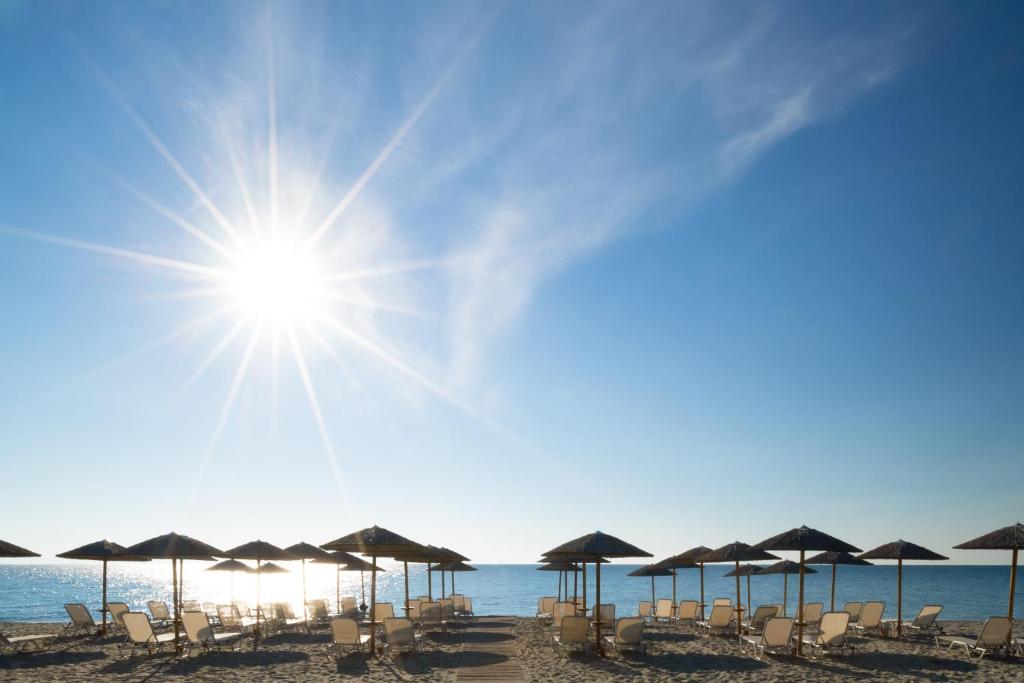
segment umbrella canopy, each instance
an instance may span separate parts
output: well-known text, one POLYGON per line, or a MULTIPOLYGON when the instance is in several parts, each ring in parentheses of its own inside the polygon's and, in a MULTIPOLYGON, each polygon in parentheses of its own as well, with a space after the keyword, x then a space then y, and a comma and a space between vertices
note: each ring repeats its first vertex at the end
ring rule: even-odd
POLYGON ((656 601, 655 592, 655 577, 662 576, 674 576, 674 571, 663 567, 659 567, 654 564, 649 564, 641 567, 628 573, 627 576, 638 577, 651 577, 651 600, 652 608, 656 601))
POLYGON ((0 557, 9 558, 40 557, 39 554, 21 547, 5 541, 0 540, 0 557))
POLYGON ((325 556, 321 558, 312 559, 312 563, 329 564, 336 564, 336 611, 341 614, 340 591, 340 572, 344 566, 353 561, 360 561, 360 559, 349 553, 341 551, 325 552, 325 556))
MULTIPOLYGON (((784 591, 783 616, 786 616, 788 605, 788 575, 793 574, 799 574, 801 570, 801 564, 788 560, 782 560, 766 567, 761 568, 760 574, 782 574, 784 577, 784 591)), ((806 566, 807 562, 803 568, 804 575, 808 574, 817 573, 817 571, 806 566)))
POLYGON ((276 574, 287 573, 290 571, 272 562, 268 562, 262 565, 255 571, 260 574, 276 574))
POLYGON ((232 559, 228 559, 220 562, 206 569, 206 571, 224 571, 233 572, 238 571, 246 573, 253 573, 255 570, 240 561, 232 559))
POLYGON ((438 549, 451 561, 456 562, 467 562, 471 559, 446 547, 443 546, 438 549))
MULTIPOLYGON (((704 546, 698 546, 665 559, 659 563, 673 569, 688 568, 698 568, 700 579, 700 601, 701 619, 704 619, 704 563, 701 557, 712 550, 704 546)), ((675 604, 675 585, 676 579, 673 577, 673 601, 675 604)))
POLYGON ((542 555, 554 559, 591 561, 596 562, 596 587, 595 629, 598 656, 603 654, 603 640, 601 630, 600 587, 600 560, 604 558, 643 557, 653 557, 650 553, 611 535, 598 531, 566 542, 542 555))
POLYGON ((872 564, 853 555, 848 552, 838 551, 826 551, 805 560, 805 565, 816 564, 832 566, 830 611, 835 611, 835 597, 836 567, 841 564, 866 566, 872 564))
MULTIPOLYGON (((451 594, 454 594, 455 590, 455 579, 454 574, 460 572, 477 571, 477 568, 471 566, 461 561, 455 561, 435 566, 431 571, 449 572, 451 577, 451 594)), ((444 580, 442 574, 442 582, 444 580)))
POLYGON ((677 605, 676 584, 676 580, 677 574, 675 570, 681 568, 698 568, 697 563, 690 559, 682 559, 677 556, 673 556, 657 562, 653 566, 672 570, 672 601, 673 605, 677 605))
POLYGON ((1014 618, 1014 603, 1016 587, 1016 579, 1019 551, 1024 548, 1024 526, 1019 522, 1014 525, 1003 528, 953 547, 957 549, 977 549, 1008 550, 1012 551, 1010 584, 1008 606, 1008 615, 1012 622, 1014 618))
POLYGON ((104 539, 57 555, 58 558, 97 561, 102 562, 102 582, 101 597, 102 619, 100 634, 105 635, 107 631, 107 562, 112 561, 149 561, 148 557, 124 555, 125 548, 117 543, 104 539))
POLYGON ((734 577, 745 576, 747 580, 747 600, 746 607, 748 611, 751 609, 751 587, 750 576, 762 573, 762 568, 751 564, 747 564, 729 571, 723 576, 728 577, 734 577))
POLYGON ((253 560, 257 563, 256 572, 257 576, 256 589, 257 619, 253 632, 253 650, 257 649, 260 636, 260 620, 266 618, 262 614, 260 595, 261 591, 260 576, 265 573, 262 569, 262 562, 270 560, 291 560, 300 559, 286 550, 262 540, 256 540, 235 547, 225 553, 228 557, 253 560))
POLYGON ((313 560, 332 561, 333 559, 329 553, 314 545, 304 542, 300 542, 293 545, 286 547, 285 550, 302 561, 302 581, 303 609, 304 617, 308 629, 308 622, 309 614, 307 602, 306 577, 306 560, 313 560))
MULTIPOLYGON (((736 541, 700 555, 700 561, 707 563, 732 562, 736 565, 734 570, 739 571, 739 562, 745 562, 780 559, 763 550, 738 541, 736 541)), ((736 601, 738 610, 742 610, 740 579, 736 573, 736 601)), ((742 635, 742 612, 737 620, 737 631, 738 637, 742 635)))
POLYGON ((345 563, 344 567, 341 567, 341 571, 366 571, 385 572, 386 570, 361 558, 353 557, 350 561, 345 563))
POLYGON ((407 610, 409 606, 408 573, 408 563, 425 563, 429 566, 426 574, 428 585, 428 596, 432 601, 432 575, 429 570, 432 563, 440 563, 452 561, 450 554, 441 548, 428 544, 406 549, 399 553, 394 555, 394 559, 402 562, 404 570, 405 596, 405 606, 407 610))
POLYGON ((579 571, 579 565, 568 561, 548 561, 550 562, 545 562, 536 568, 536 570, 543 571, 565 571, 572 572, 579 571))
POLYGON ((948 558, 918 545, 901 540, 880 546, 861 554, 859 559, 884 559, 897 560, 897 577, 898 581, 897 594, 897 635, 902 636, 902 565, 904 560, 947 560, 948 558))

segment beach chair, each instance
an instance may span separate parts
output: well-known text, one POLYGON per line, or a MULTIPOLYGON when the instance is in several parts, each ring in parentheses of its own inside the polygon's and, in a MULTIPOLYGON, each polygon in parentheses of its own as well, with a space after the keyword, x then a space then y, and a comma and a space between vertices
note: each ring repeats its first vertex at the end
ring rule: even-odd
POLYGON ((552 609, 552 614, 553 624, 556 629, 560 627, 561 619, 565 616, 575 615, 576 609, 574 603, 564 602, 554 602, 552 609))
POLYGON ((346 648, 350 651, 357 651, 365 648, 368 652, 368 643, 371 635, 361 633, 357 621, 349 617, 332 617, 330 621, 331 636, 332 640, 329 649, 333 650, 335 657, 340 656, 342 650, 346 648))
POLYGON ((644 620, 640 617, 622 617, 616 623, 613 635, 605 636, 605 641, 617 651, 628 649, 636 650, 642 654, 646 654, 646 645, 643 639, 644 620))
POLYGON ((466 596, 463 600, 463 607, 461 611, 461 615, 472 620, 475 619, 475 614, 473 609, 473 605, 472 598, 466 596))
POLYGON ((121 618, 121 615, 130 611, 128 605, 125 603, 117 602, 113 603, 107 602, 107 610, 111 618, 110 620, 112 628, 119 628, 124 629, 125 627, 121 618))
POLYGON ((350 597, 343 597, 341 604, 341 616, 347 616, 359 619, 360 611, 354 597, 348 596, 350 597))
POLYGON ((183 600, 181 603, 181 611, 201 611, 201 607, 198 601, 193 599, 188 600, 183 600))
POLYGON ((200 647, 206 651, 217 650, 224 646, 228 646, 237 649, 243 636, 238 632, 228 632, 216 633, 210 623, 207 614, 199 610, 187 610, 181 614, 182 621, 188 641, 188 656, 194 647, 200 647))
POLYGON ((460 594, 452 594, 448 597, 450 597, 453 603, 454 611, 456 616, 460 616, 462 612, 464 604, 465 596, 460 594))
POLYGON ((790 651, 790 644, 793 633, 795 619, 789 617, 770 617, 765 623, 762 633, 743 636, 741 642, 741 652, 750 647, 755 658, 760 660, 766 652, 773 654, 790 651))
POLYGON ((847 640, 846 635, 849 624, 849 614, 844 611, 829 612, 822 615, 820 619, 817 634, 805 634, 802 639, 804 644, 812 647, 812 658, 816 652, 832 654, 846 650, 853 651, 853 647, 847 640))
MULTIPOLYGON (((329 614, 322 600, 317 599, 315 600, 307 600, 306 605, 311 625, 321 625, 329 623, 330 619, 329 614)), ((221 612, 218 607, 218 614, 221 612)))
POLYGON ((248 616, 242 616, 239 608, 236 604, 217 606, 218 619, 222 629, 236 631, 244 635, 252 632, 256 625, 256 618, 248 616))
POLYGON ((424 601, 416 600, 410 600, 409 609, 406 616, 415 624, 420 623, 421 606, 424 601))
POLYGON ((97 632, 98 626, 84 603, 66 603, 64 607, 70 619, 69 623, 64 626, 64 635, 69 636, 75 634, 93 634, 97 632))
MULTIPOLYGON (((384 619, 385 652, 389 657, 403 648, 407 648, 415 653, 419 653, 422 634, 416 633, 415 628, 411 620, 401 617, 384 619)), ((430 606, 430 610, 440 609, 435 607, 436 603, 425 603, 430 606)))
POLYGON ((553 607, 557 599, 554 597, 542 597, 538 599, 538 604, 536 617, 540 619, 553 619, 553 607))
POLYGON ((720 604, 713 606, 708 619, 704 620, 699 620, 695 622, 698 629, 702 629, 707 633, 726 633, 732 630, 732 621, 733 609, 731 604, 720 604))
POLYGON ((384 619, 395 617, 394 608, 392 603, 375 603, 374 608, 374 620, 382 623, 384 619))
POLYGON ((846 602, 842 611, 847 612, 850 616, 850 625, 855 624, 859 619, 863 605, 861 602, 846 602))
POLYGON ((636 617, 646 620, 650 620, 652 617, 652 603, 649 601, 639 601, 636 617))
POLYGON ((698 619, 700 612, 700 607, 698 602, 693 600, 684 600, 679 602, 674 617, 675 622, 680 624, 687 623, 694 624, 698 619))
POLYGON ((281 629, 292 629, 296 627, 306 627, 306 620, 296 616, 290 602, 274 603, 274 618, 281 629))
POLYGON ((446 629, 446 625, 442 617, 441 605, 437 602, 420 602, 420 625, 423 630, 435 630, 440 629, 443 633, 446 629))
POLYGON ((151 615, 151 622, 155 628, 162 628, 173 624, 173 620, 166 603, 162 601, 157 601, 151 600, 146 603, 151 615))
POLYGON ((603 604, 596 605, 592 614, 591 623, 597 626, 596 614, 600 613, 600 625, 602 629, 614 629, 616 618, 616 608, 614 604, 603 604))
POLYGON ((796 623, 798 627, 802 623, 805 631, 809 630, 815 630, 822 616, 824 607, 823 603, 804 603, 802 614, 796 623))
POLYGON ((38 650, 42 650, 47 643, 57 638, 57 634, 37 634, 17 636, 9 636, 0 632, 0 652, 7 650, 19 654, 27 652, 31 648, 38 650))
POLYGON ((762 605, 757 607, 752 616, 748 619, 742 621, 741 625, 744 631, 755 634, 762 632, 765 622, 772 617, 779 616, 778 611, 778 607, 774 605, 762 605))
POLYGON ((657 601, 653 618, 654 621, 670 621, 673 617, 673 603, 671 599, 662 598, 657 601))
POLYGON ((884 613, 885 603, 881 601, 868 601, 863 604, 857 623, 850 626, 859 634, 866 634, 871 631, 880 634, 882 629, 882 616, 884 613))
POLYGON ((1007 617, 990 617, 984 624, 980 634, 975 638, 963 636, 940 635, 935 637, 937 647, 948 644, 947 653, 957 646, 963 647, 969 659, 981 660, 988 652, 1006 650, 1008 646, 1008 640, 1013 627, 1012 621, 1007 617))
POLYGON ((452 599, 444 598, 438 601, 441 607, 441 612, 442 620, 447 623, 453 622, 455 614, 454 609, 454 603, 452 599))
POLYGON ((560 648, 575 648, 585 649, 588 645, 589 622, 586 616, 568 615, 562 618, 556 633, 553 636, 555 645, 560 648))
POLYGON ((129 657, 134 656, 136 648, 144 647, 148 654, 152 655, 154 651, 162 651, 164 645, 174 641, 174 634, 170 632, 157 635, 154 631, 148 615, 142 612, 126 612, 121 614, 124 627, 127 632, 126 645, 130 645, 129 657))
MULTIPOLYGON (((906 621, 902 622, 902 629, 905 635, 915 634, 920 635, 926 634, 939 635, 942 633, 942 627, 937 623, 936 619, 943 609, 943 605, 924 605, 912 621, 906 621)), ((885 623, 885 628, 891 633, 895 632, 896 620, 883 620, 885 623)))
POLYGON ((731 607, 732 603, 730 598, 714 598, 712 606, 727 605, 731 607))

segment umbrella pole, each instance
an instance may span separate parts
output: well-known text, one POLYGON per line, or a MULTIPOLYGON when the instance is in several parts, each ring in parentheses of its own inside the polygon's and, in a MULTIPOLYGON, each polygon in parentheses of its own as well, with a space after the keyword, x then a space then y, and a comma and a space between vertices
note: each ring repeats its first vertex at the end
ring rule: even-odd
POLYGON ((737 604, 737 630, 738 638, 742 638, 742 620, 741 587, 739 568, 739 562, 738 559, 735 563, 736 592, 737 604))
POLYGON ((901 637, 902 633, 902 557, 898 561, 898 580, 897 603, 897 637, 901 637))
POLYGON ((582 576, 583 584, 582 591, 583 605, 584 615, 587 608, 587 574, 586 569, 587 563, 584 561, 582 564, 582 576))
POLYGON ((376 594, 376 570, 377 556, 375 551, 370 558, 372 558, 371 577, 371 595, 370 618, 370 649, 371 653, 376 654, 375 640, 376 638, 376 620, 375 616, 376 594))
POLYGON ((444 600, 446 596, 445 595, 445 588, 446 590, 445 583, 444 571, 442 568, 440 577, 441 581, 440 580, 442 593, 441 599, 444 600))
POLYGON ((404 576, 405 609, 406 616, 409 617, 409 591, 408 568, 408 562, 403 560, 404 576))
POLYGON ((229 572, 229 591, 230 603, 234 606, 234 598, 233 577, 235 572, 233 570, 229 572))
POLYGON ((561 603, 561 589, 562 583, 560 574, 559 573, 558 580, 558 585, 556 590, 557 592, 557 601, 561 603))
POLYGON ((837 565, 833 562, 832 566, 831 589, 831 596, 830 611, 835 611, 835 592, 836 570, 837 565))
POLYGON ((705 600, 704 589, 704 564, 702 561, 699 565, 700 577, 700 601, 701 619, 704 620, 705 618, 705 609, 704 604, 705 600))
POLYGON ((573 595, 574 599, 573 600, 574 608, 578 608, 578 570, 574 569, 573 595))
MULTIPOLYGON (((361 598, 362 604, 366 605, 365 594, 365 580, 364 571, 360 569, 361 585, 361 598)), ((372 598, 372 591, 371 596, 372 598)))
MULTIPOLYGON (((101 635, 105 636, 107 632, 107 613, 106 609, 107 605, 107 560, 104 558, 102 570, 103 574, 102 579, 102 599, 101 606, 102 618, 101 635)), ((1012 603, 1012 592, 1011 594, 1011 605, 1012 603)))
POLYGON ((308 632, 309 629, 308 614, 308 609, 306 603, 307 594, 306 583, 306 559, 303 557, 301 561, 302 565, 302 575, 303 597, 303 605, 305 626, 308 632))
POLYGON ((428 601, 433 602, 432 595, 432 585, 431 564, 429 561, 427 564, 428 594, 428 601))
POLYGON ((341 568, 339 564, 336 568, 336 611, 339 615, 341 613, 340 606, 340 576, 341 568))
POLYGON ((804 571, 805 551, 801 549, 800 554, 799 583, 798 612, 797 616, 798 624, 797 655, 802 655, 803 623, 804 587, 804 571))
POLYGON ((451 580, 451 588, 450 595, 454 595, 455 593, 455 573, 456 572, 453 571, 449 572, 451 580))
POLYGON ((784 573, 784 594, 783 615, 784 618, 787 614, 787 604, 788 582, 788 574, 784 573))
POLYGON ((253 634, 253 650, 257 650, 260 633, 260 620, 263 612, 260 600, 261 572, 260 573, 261 563, 261 559, 258 555, 257 560, 256 600, 257 614, 255 627, 253 634))
POLYGON ((172 559, 172 600, 174 607, 174 634, 175 650, 176 654, 180 655, 182 651, 179 641, 180 628, 178 590, 177 559, 172 559))
MULTIPOLYGON (((1014 613, 1014 607, 1015 589, 1018 559, 1018 549, 1012 549, 1012 555, 1011 574, 1010 581, 1008 615, 1011 623, 1013 623, 1014 613)), ((1007 651, 1010 652, 1010 645, 1012 637, 1012 628, 1011 632, 1007 634, 1007 651)))
POLYGON ((595 619, 595 626, 597 649, 598 656, 603 656, 603 646, 601 632, 601 624, 600 579, 600 562, 596 562, 596 600, 594 609, 595 619))
POLYGON ((673 569, 672 578, 672 600, 674 608, 677 604, 676 597, 676 583, 677 571, 673 569))
POLYGON ((747 602, 746 607, 748 616, 752 606, 751 595, 751 576, 748 572, 746 579, 747 587, 747 602))
POLYGON ((653 609, 655 602, 655 578, 653 575, 651 578, 651 595, 652 599, 651 603, 653 609))

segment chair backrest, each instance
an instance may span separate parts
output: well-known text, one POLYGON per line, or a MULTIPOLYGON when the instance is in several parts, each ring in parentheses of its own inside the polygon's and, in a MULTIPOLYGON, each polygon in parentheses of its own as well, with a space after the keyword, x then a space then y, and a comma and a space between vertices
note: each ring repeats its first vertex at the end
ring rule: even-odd
POLYGON ((828 612, 822 615, 819 621, 817 643, 826 647, 836 646, 845 641, 845 637, 849 624, 850 617, 848 613, 844 611, 828 612))
POLYGON ((384 620, 384 630, 388 643, 392 645, 415 644, 415 633, 413 623, 410 619, 404 618, 388 618, 384 620))
POLYGON ((616 644, 629 645, 638 645, 641 641, 643 633, 644 621, 641 617, 622 617, 616 622, 614 640, 616 644))
POLYGON ((932 626, 943 609, 943 605, 925 605, 919 612, 911 624, 915 627, 928 628, 932 626))
POLYGON ((732 603, 730 598, 715 598, 713 601, 713 606, 726 605, 731 606, 732 603))
POLYGON ((328 614, 328 612, 324 605, 322 600, 307 600, 307 607, 310 617, 316 619, 325 618, 328 614))
POLYGON ((147 602, 147 606, 154 620, 163 621, 169 621, 171 617, 166 603, 162 601, 151 600, 147 602))
POLYGON ((330 620, 330 624, 332 635, 332 643, 338 645, 360 645, 360 635, 357 620, 346 617, 334 617, 330 620))
POLYGON ((195 600, 183 600, 181 604, 182 606, 182 610, 196 611, 200 609, 199 601, 195 600))
POLYGON ((776 610, 773 616, 779 616, 779 617, 783 616, 783 606, 778 604, 773 604, 768 607, 772 607, 776 610))
POLYGON ((615 621, 615 604, 602 604, 597 606, 600 617, 601 623, 610 626, 614 625, 615 621))
POLYGON ((418 600, 410 600, 409 609, 407 613, 407 617, 412 620, 416 621, 420 619, 421 610, 421 606, 425 602, 418 600))
POLYGON ((473 607, 472 598, 466 596, 463 600, 463 611, 468 612, 473 612, 473 607))
POLYGON ((673 601, 670 599, 663 598, 658 600, 656 606, 655 616, 659 618, 668 618, 672 616, 673 601))
POLYGON ((149 617, 145 613, 139 612, 122 612, 121 617, 129 638, 132 642, 137 644, 156 643, 156 638, 149 617))
POLYGON ((847 602, 842 609, 849 614, 851 623, 855 622, 859 619, 863 605, 861 602, 847 602))
POLYGON ((641 617, 647 617, 651 616, 652 603, 649 601, 640 601, 638 607, 637 614, 641 617))
POLYGON ((750 624, 752 628, 761 629, 769 618, 777 616, 777 606, 773 605, 762 605, 757 607, 750 619, 750 624))
POLYGON ((821 619, 823 611, 823 603, 804 603, 801 621, 808 623, 816 623, 821 619))
POLYGON ((538 613, 543 614, 553 614, 553 607, 556 601, 556 597, 541 597, 538 602, 538 613))
POLYGON ((438 601, 441 607, 442 618, 446 620, 452 619, 454 616, 454 602, 450 599, 444 598, 438 601))
POLYGON ((107 607, 112 619, 117 626, 124 626, 121 616, 129 611, 129 606, 125 603, 112 603, 108 602, 107 607))
POLYGON ((382 621, 385 619, 395 617, 393 603, 375 603, 374 608, 375 615, 374 616, 375 621, 382 621))
POLYGON ((864 603, 861 610, 858 621, 859 625, 866 628, 876 628, 880 625, 882 617, 884 613, 885 603, 881 601, 870 601, 864 603))
POLYGON ((1012 629, 1012 621, 1007 617, 990 617, 985 623, 977 639, 976 646, 981 647, 996 647, 1005 643, 1012 629))
POLYGON ((559 627, 563 617, 573 615, 575 614, 575 606, 573 603, 563 602, 557 602, 553 604, 552 612, 555 628, 559 627))
POLYGON ((450 596, 452 600, 455 611, 463 611, 464 607, 465 596, 456 594, 450 596))
POLYGON ((681 620, 695 620, 699 614, 699 602, 692 600, 684 600, 679 602, 676 613, 677 618, 681 620))
POLYGON ((241 623, 240 613, 237 606, 233 605, 219 605, 217 608, 218 619, 223 627, 233 628, 240 627, 241 623))
POLYGON ((587 638, 589 626, 588 620, 585 616, 568 615, 562 618, 559 628, 560 643, 565 644, 582 644, 587 642, 587 638))
POLYGON ((69 603, 64 605, 66 611, 72 623, 77 627, 94 627, 96 624, 86 606, 81 603, 69 603))
POLYGON ((794 622, 794 618, 790 617, 771 617, 765 623, 762 635, 762 643, 767 647, 774 648, 788 646, 792 635, 794 622))
POLYGON ((420 602, 420 620, 423 625, 440 625, 442 621, 441 608, 439 602, 420 602))
POLYGON ((181 613, 182 622, 187 636, 190 642, 194 644, 203 644, 212 642, 215 640, 212 627, 207 616, 204 612, 197 610, 187 610, 181 613))
POLYGON ((732 618, 733 610, 731 604, 722 604, 713 606, 709 619, 711 625, 719 628, 728 626, 732 618))
POLYGON ((358 608, 354 597, 348 596, 350 597, 343 597, 341 603, 341 609, 342 613, 346 613, 354 611, 358 608))

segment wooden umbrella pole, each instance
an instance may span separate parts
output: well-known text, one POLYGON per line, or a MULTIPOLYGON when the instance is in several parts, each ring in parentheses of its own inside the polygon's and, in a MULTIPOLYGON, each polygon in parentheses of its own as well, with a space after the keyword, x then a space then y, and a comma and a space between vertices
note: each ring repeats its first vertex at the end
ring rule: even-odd
POLYGON ((784 594, 783 617, 787 616, 787 604, 788 582, 788 574, 784 573, 784 594))
POLYGON ((582 564, 582 574, 583 584, 582 589, 583 605, 584 615, 587 608, 587 574, 586 569, 587 563, 584 561, 582 564))
POLYGON ((901 557, 898 561, 898 582, 897 605, 897 636, 901 638, 902 632, 902 561, 901 557))
POLYGON ((559 573, 558 580, 558 585, 556 589, 557 593, 557 601, 561 603, 561 589, 562 583, 560 574, 559 573))
POLYGON ((257 555, 257 573, 256 596, 257 615, 255 627, 253 633, 253 650, 257 650, 260 633, 260 622, 263 610, 260 600, 260 596, 261 574, 260 570, 261 566, 261 558, 257 555))
POLYGON ((428 599, 431 603, 433 601, 432 596, 432 585, 431 568, 431 564, 429 561, 427 564, 428 592, 428 599))
POLYGON ((741 586, 739 568, 739 563, 738 559, 735 563, 736 599, 737 597, 737 630, 738 638, 742 638, 742 615, 741 592, 741 586))
POLYGON ((748 618, 752 607, 751 594, 751 576, 748 572, 746 579, 747 587, 747 600, 746 609, 748 613, 748 618))
POLYGON ((704 583, 704 564, 702 561, 699 565, 700 577, 700 601, 701 619, 704 620, 705 618, 705 609, 704 604, 705 600, 704 583))
POLYGON ((456 572, 452 571, 448 574, 450 574, 451 584, 451 588, 450 595, 454 595, 455 593, 455 573, 456 572))
POLYGON ((577 602, 578 592, 578 570, 574 569, 574 578, 573 587, 574 591, 573 594, 574 614, 576 609, 578 606, 577 602))
POLYGON ((307 600, 306 575, 306 558, 301 558, 302 570, 303 601, 304 618, 305 626, 308 632, 309 628, 307 600))
POLYGON ((371 575, 371 595, 370 618, 370 652, 376 655, 375 639, 376 641, 376 617, 375 613, 376 597, 376 570, 377 556, 375 551, 371 556, 372 560, 371 575))
POLYGON ((803 625, 804 583, 804 569, 805 551, 801 549, 800 554, 799 581, 798 608, 797 618, 798 624, 797 655, 802 655, 803 625))
POLYGON ((406 616, 409 617, 409 588, 408 565, 408 561, 403 561, 404 575, 405 608, 406 616))
POLYGON ((336 570, 336 612, 341 615, 340 602, 340 577, 341 569, 340 565, 337 565, 336 570))
POLYGON ((364 571, 360 569, 361 587, 361 600, 362 604, 366 605, 365 594, 365 580, 364 571))
POLYGON ((172 559, 172 600, 174 608, 174 634, 175 650, 176 654, 180 655, 182 650, 179 641, 180 629, 178 593, 177 564, 177 559, 172 559))
MULTIPOLYGON (((1018 549, 1013 549, 1012 553, 1011 572, 1009 594, 1008 616, 1012 625, 1014 617, 1014 607, 1015 589, 1017 569, 1018 559, 1018 549)), ((1007 651, 1010 651, 1010 645, 1012 641, 1012 629, 1007 635, 1007 651)))
POLYGON ((653 609, 655 602, 655 577, 651 575, 651 595, 652 599, 651 604, 653 609))
POLYGON ((672 597, 673 609, 677 605, 676 596, 677 598, 676 591, 676 583, 677 571, 673 569, 672 578, 672 597))
POLYGON ((442 600, 444 600, 446 596, 445 595, 445 588, 444 570, 442 570, 441 573, 441 582, 442 597, 441 595, 442 600))
POLYGON ((596 649, 598 656, 603 656, 603 646, 601 634, 601 606, 600 589, 601 585, 600 580, 601 573, 600 568, 600 561, 596 565, 596 600, 594 608, 595 620, 596 642, 596 649))
POLYGON ((102 575, 102 599, 101 606, 102 618, 101 635, 106 635, 107 631, 107 560, 103 559, 102 575))
MULTIPOLYGON (((568 597, 568 573, 566 569, 562 574, 564 585, 563 595, 565 596, 566 602, 568 597)), ((452 576, 454 576, 454 572, 452 572, 452 576)))
POLYGON ((833 562, 832 566, 831 589, 831 594, 830 611, 835 611, 835 592, 836 570, 837 564, 833 562))

